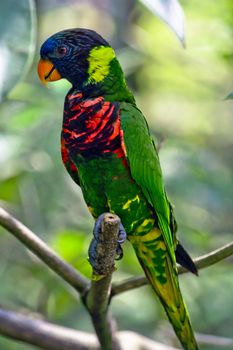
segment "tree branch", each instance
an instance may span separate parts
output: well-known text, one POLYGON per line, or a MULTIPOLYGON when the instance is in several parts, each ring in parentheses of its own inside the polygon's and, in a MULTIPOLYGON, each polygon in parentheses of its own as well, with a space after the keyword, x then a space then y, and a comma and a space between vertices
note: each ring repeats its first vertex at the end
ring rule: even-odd
POLYGON ((0 208, 0 225, 4 227, 8 231, 11 233, 20 241, 31 251, 45 263, 49 268, 55 272, 78 291, 81 293, 84 293, 90 285, 89 280, 87 279, 65 261, 61 258, 51 249, 37 236, 28 228, 2 208, 0 208))
MULTIPOLYGON (((196 265, 198 269, 202 269, 206 267, 208 267, 217 263, 220 261, 225 259, 233 255, 233 241, 209 253, 194 259, 195 265, 196 265)), ((179 265, 178 270, 179 274, 182 274, 188 272, 186 269, 179 265)))
POLYGON ((108 311, 109 301, 111 290, 111 282, 112 274, 115 270, 115 264, 114 260, 116 255, 117 244, 119 231, 120 219, 115 215, 106 213, 103 217, 101 231, 98 237, 98 241, 94 240, 91 244, 91 254, 96 255, 90 261, 93 267, 93 279, 91 283, 91 287, 86 297, 85 302, 90 314, 99 340, 101 345, 104 350, 120 350, 120 346, 118 340, 116 339, 114 327, 114 321, 108 311), (93 242, 95 243, 93 249, 93 242))
MULTIPOLYGON (((228 244, 224 245, 224 246, 198 258, 194 259, 195 264, 199 270, 207 267, 217 263, 218 262, 224 259, 233 255, 233 241, 228 244)), ((149 283, 145 276, 139 276, 137 277, 133 277, 126 280, 122 282, 114 283, 113 282, 111 296, 114 296, 127 291, 146 285, 149 283)), ((180 266, 178 266, 178 273, 181 274, 188 272, 184 267, 180 266)))
MULTIPOLYGON (((60 326, 41 320, 35 319, 27 315, 23 315, 22 313, 10 311, 6 309, 0 308, 0 334, 2 335, 25 343, 34 345, 45 350, 95 350, 99 349, 96 337, 92 334, 75 330, 60 326)), ((155 342, 152 340, 133 332, 124 331, 116 334, 121 344, 123 350, 133 349, 136 350, 176 350, 175 348, 155 342)))
POLYGON ((3 335, 11 338, 17 340, 40 347, 47 350, 84 350, 97 349, 97 342, 94 335, 70 329, 52 324, 41 320, 37 320, 25 315, 0 308, 0 333, 3 335))

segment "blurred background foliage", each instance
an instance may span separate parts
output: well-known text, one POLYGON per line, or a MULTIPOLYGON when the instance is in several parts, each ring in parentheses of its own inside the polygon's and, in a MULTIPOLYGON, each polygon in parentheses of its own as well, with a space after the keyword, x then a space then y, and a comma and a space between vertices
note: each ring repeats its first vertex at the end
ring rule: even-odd
MULTIPOLYGON (((160 154, 168 194, 176 209, 180 239, 194 257, 203 254, 232 240, 233 224, 233 170, 232 101, 224 101, 224 97, 232 91, 233 35, 233 0, 212 1, 212 0, 181 1, 186 17, 187 50, 183 50, 178 40, 162 22, 139 1, 129 0, 96 0, 90 1, 72 0, 38 0, 35 7, 31 0, 18 1, 1 2, 1 36, 0 87, 2 99, 0 109, 0 204, 19 218, 60 254, 88 277, 91 271, 87 259, 87 251, 91 236, 93 221, 85 206, 80 189, 72 182, 61 163, 59 141, 64 97, 70 84, 62 80, 46 89, 38 81, 36 67, 41 43, 54 32, 71 27, 86 27, 94 29, 103 35, 115 48, 127 76, 127 80, 136 97, 138 105, 147 117, 152 133, 157 141, 164 140, 160 154), (30 67, 30 61, 34 56, 35 45, 37 46, 34 62, 30 67)), ((76 294, 3 229, 0 229, 0 304, 27 312, 31 312, 63 325, 92 332, 90 321, 76 294)), ((224 337, 233 337, 233 279, 232 258, 200 272, 199 279, 188 275, 180 276, 182 289, 196 332, 224 337)), ((134 330, 162 342, 177 345, 165 316, 149 287, 145 287, 117 296, 112 303, 113 312, 119 323, 119 328, 134 330)), ((114 278, 119 280, 142 272, 130 246, 126 243, 124 249, 124 259, 119 262, 114 278)), ((0 348, 6 350, 36 349, 34 347, 21 344, 0 337, 0 348)), ((200 349, 224 349, 220 346, 201 344, 200 349)))

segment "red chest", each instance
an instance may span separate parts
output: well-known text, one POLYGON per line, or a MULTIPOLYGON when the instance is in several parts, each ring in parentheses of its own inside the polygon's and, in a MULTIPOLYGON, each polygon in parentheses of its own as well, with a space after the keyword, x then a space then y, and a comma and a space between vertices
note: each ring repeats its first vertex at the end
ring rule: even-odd
POLYGON ((99 97, 83 100, 81 94, 67 96, 64 110, 64 114, 62 134, 63 154, 79 154, 86 158, 91 158, 114 153, 121 158, 125 156, 121 146, 120 125, 120 111, 119 104, 105 101, 103 97, 99 97))

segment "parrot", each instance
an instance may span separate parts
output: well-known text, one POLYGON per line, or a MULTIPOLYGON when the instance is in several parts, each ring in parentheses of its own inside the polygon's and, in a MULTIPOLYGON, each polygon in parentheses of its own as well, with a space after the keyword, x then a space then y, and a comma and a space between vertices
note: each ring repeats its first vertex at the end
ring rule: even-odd
POLYGON ((132 245, 148 280, 159 299, 180 342, 185 350, 194 350, 198 349, 188 312, 179 287, 177 267, 178 262, 197 276, 197 267, 176 236, 177 226, 172 207, 166 193, 158 154, 146 120, 143 114, 137 106, 135 99, 127 84, 123 71, 113 48, 103 37, 93 30, 84 28, 65 29, 54 34, 43 43, 40 50, 40 59, 38 65, 38 76, 44 84, 66 78, 71 83, 71 87, 65 98, 63 120, 61 135, 61 154, 64 165, 74 182, 81 187, 84 199, 91 214, 96 221, 105 212, 116 214, 120 219, 129 241, 132 245))

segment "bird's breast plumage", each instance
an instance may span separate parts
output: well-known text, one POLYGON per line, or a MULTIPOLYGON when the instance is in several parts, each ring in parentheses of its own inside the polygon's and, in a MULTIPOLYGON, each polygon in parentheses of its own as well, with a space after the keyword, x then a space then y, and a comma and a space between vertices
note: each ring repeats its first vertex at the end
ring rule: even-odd
POLYGON ((124 156, 121 144, 120 127, 120 110, 119 103, 106 101, 102 96, 86 99, 84 99, 81 93, 69 93, 66 98, 64 113, 62 135, 63 145, 71 156, 74 154, 79 155, 86 159, 115 154, 120 158, 124 156))

